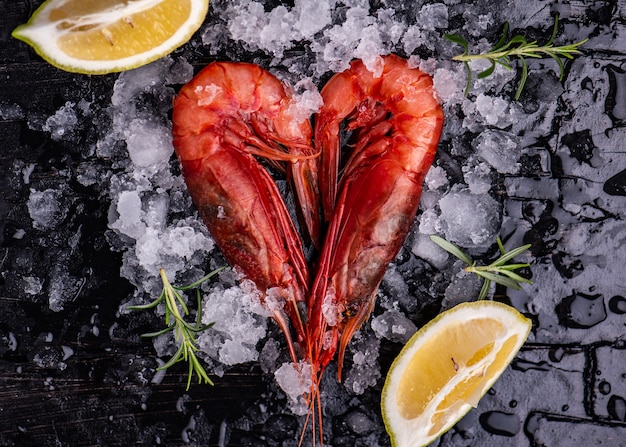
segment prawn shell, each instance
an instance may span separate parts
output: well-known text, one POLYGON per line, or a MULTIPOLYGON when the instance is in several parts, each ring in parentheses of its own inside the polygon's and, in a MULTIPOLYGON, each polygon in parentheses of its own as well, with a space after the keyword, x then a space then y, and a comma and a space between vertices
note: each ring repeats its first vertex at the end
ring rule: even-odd
MULTIPOLYGON (((350 69, 333 77, 322 90, 325 106, 316 117, 315 142, 322 146, 323 177, 339 177, 340 129, 343 121, 347 121, 347 128, 357 133, 355 147, 344 167, 335 191, 331 188, 325 193, 324 203, 331 208, 329 227, 320 264, 325 265, 315 278, 310 320, 318 322, 317 334, 312 338, 328 338, 327 329, 339 344, 339 375, 346 345, 370 314, 374 306, 376 292, 388 265, 400 250, 413 224, 419 205, 423 181, 434 159, 443 125, 443 112, 434 90, 431 77, 417 69, 409 68, 406 61, 396 56, 386 56, 382 75, 378 79, 359 61, 353 62, 350 69), (340 314, 338 323, 328 329, 321 308, 329 290, 333 291, 333 303, 340 314)), ((317 349, 321 364, 329 360, 337 346, 317 349)))

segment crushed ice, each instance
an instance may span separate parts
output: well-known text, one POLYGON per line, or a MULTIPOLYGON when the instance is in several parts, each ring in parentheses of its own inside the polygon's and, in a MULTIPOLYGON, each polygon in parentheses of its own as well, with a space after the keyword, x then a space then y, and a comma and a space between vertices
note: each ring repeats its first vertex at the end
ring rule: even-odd
POLYGON ((276 381, 289 398, 290 402, 290 407, 294 413, 302 415, 307 414, 309 407, 305 396, 312 389, 313 377, 311 365, 303 362, 295 363, 288 362, 281 365, 274 373, 276 381))
MULTIPOLYGON (((114 86, 109 110, 112 126, 97 140, 96 153, 102 157, 128 157, 121 170, 107 176, 110 183, 109 241, 113 248, 124 252, 124 263, 120 272, 138 288, 133 301, 143 301, 159 291, 158 269, 163 267, 172 279, 187 271, 206 271, 215 244, 190 206, 183 180, 173 168, 173 151, 168 114, 176 85, 190 81, 194 68, 183 59, 166 57, 147 66, 120 74, 114 86)), ((204 27, 203 43, 213 51, 233 40, 251 51, 260 50, 272 55, 275 64, 288 59, 287 52, 303 44, 314 54, 314 63, 305 68, 298 66, 301 80, 294 84, 295 99, 293 115, 301 119, 310 115, 320 108, 321 99, 315 83, 323 75, 345 69, 353 58, 358 57, 377 75, 381 69, 381 56, 399 47, 410 53, 422 46, 435 51, 441 30, 448 28, 452 8, 442 3, 415 6, 415 13, 387 8, 370 15, 369 3, 358 0, 340 3, 324 0, 319 2, 295 1, 292 7, 280 5, 268 11, 262 2, 236 0, 212 3, 217 19, 204 27), (417 24, 407 22, 402 18, 414 14, 421 18, 417 24)), ((482 81, 485 90, 472 101, 463 99, 464 73, 461 64, 411 59, 433 75, 438 92, 446 107, 462 106, 466 116, 462 126, 448 129, 448 134, 490 125, 494 129, 479 134, 475 141, 476 155, 463 170, 467 188, 450 188, 451 180, 443 166, 434 166, 427 176, 419 232, 413 239, 412 252, 441 268, 449 263, 449 257, 428 240, 427 234, 442 233, 451 241, 471 247, 486 247, 500 231, 501 205, 488 195, 494 173, 513 174, 519 170, 516 130, 501 131, 513 122, 510 102, 498 94, 513 75, 499 70, 492 79, 482 81)), ((251 305, 253 293, 247 293, 237 284, 205 290, 204 321, 217 323, 199 339, 208 357, 229 366, 258 359, 257 345, 266 335, 266 315, 251 305)), ((31 192, 29 207, 34 227, 43 230, 54 228, 64 216, 65 209, 60 190, 31 192)), ((68 102, 42 124, 42 128, 54 139, 62 139, 77 126, 78 118, 89 105, 68 102)), ((416 329, 395 310, 372 319, 373 334, 396 341, 403 340, 416 329), (392 315, 403 324, 387 322, 392 315)), ((356 392, 375 383, 375 373, 357 373, 347 381, 356 392), (367 376, 362 383, 357 382, 359 374, 367 376)), ((354 359, 355 371, 377 356, 357 354, 354 359)), ((325 314, 331 325, 337 320, 336 308, 325 306, 325 314)), ((98 174, 85 169, 81 182, 92 183, 98 174)), ((28 280, 28 291, 38 291, 37 280, 28 280)), ((485 27, 494 20, 487 13, 480 17, 485 27)), ((6 107, 6 114, 20 112, 6 107)))

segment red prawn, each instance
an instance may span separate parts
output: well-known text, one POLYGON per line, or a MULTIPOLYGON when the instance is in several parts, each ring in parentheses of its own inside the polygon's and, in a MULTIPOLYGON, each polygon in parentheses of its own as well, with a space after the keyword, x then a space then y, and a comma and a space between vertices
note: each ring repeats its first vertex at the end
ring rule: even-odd
POLYGON ((349 69, 332 77, 321 91, 325 104, 315 118, 315 144, 321 152, 320 174, 324 215, 329 222, 318 271, 308 304, 314 364, 323 368, 338 348, 339 376, 342 370, 343 358, 347 344, 371 313, 379 284, 389 263, 395 258, 408 234, 417 212, 424 178, 434 159, 443 124, 443 112, 434 92, 431 77, 418 69, 409 68, 407 60, 392 55, 384 57, 383 73, 377 78, 361 61, 354 61, 349 69), (341 142, 340 133, 342 122, 352 134, 351 152, 340 173, 341 142))
POLYGON ((230 265, 256 285, 264 302, 285 334, 294 362, 297 358, 288 323, 293 325, 299 342, 303 343, 306 337, 302 311, 309 291, 309 270, 304 255, 301 241, 286 207, 274 180, 253 155, 290 163, 290 171, 301 203, 310 205, 315 211, 309 213, 303 205, 304 218, 313 238, 319 238, 319 220, 312 220, 319 212, 316 163, 311 161, 315 154, 311 141, 312 128, 309 121, 294 122, 293 100, 285 86, 270 73, 253 64, 219 62, 210 64, 181 89, 174 102, 173 117, 173 141, 188 189, 201 217, 230 265))

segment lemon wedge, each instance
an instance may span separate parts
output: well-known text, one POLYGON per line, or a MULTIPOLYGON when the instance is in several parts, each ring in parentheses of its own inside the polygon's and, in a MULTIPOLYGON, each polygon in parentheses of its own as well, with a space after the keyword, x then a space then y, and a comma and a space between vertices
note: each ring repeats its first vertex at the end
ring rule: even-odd
POLYGON ((420 447, 428 445, 448 430, 473 407, 477 406, 479 400, 489 389, 513 359, 529 335, 532 322, 512 307, 494 301, 478 301, 458 305, 442 313, 422 328, 410 339, 392 364, 382 391, 382 412, 386 427, 394 447, 420 447))
POLYGON ((178 47, 187 42, 203 22, 208 10, 209 0, 48 0, 38 8, 27 23, 16 28, 11 35, 31 45, 48 63, 67 71, 89 74, 102 74, 132 69, 146 64, 168 54, 178 47))

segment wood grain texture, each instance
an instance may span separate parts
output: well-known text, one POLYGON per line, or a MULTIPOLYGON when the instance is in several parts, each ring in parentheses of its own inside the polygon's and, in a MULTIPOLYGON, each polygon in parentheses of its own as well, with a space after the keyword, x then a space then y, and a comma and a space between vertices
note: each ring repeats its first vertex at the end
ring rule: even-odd
MULTIPOLYGON (((118 306, 131 291, 130 283, 119 277, 121 255, 110 250, 103 236, 106 229, 108 201, 99 191, 76 184, 74 174, 86 157, 79 150, 57 143, 28 123, 39 123, 68 101, 79 102, 82 98, 106 108, 117 75, 91 77, 63 72, 45 63, 30 47, 10 37, 11 29, 25 21, 42 1, 0 0, 0 106, 5 106, 0 117, 0 270, 5 273, 0 278, 0 446, 78 446, 189 445, 189 436, 202 438, 204 445, 215 445, 220 434, 211 428, 233 415, 239 414, 268 389, 257 365, 247 365, 229 371, 213 386, 195 385, 186 393, 186 368, 182 365, 172 368, 160 384, 150 383, 157 365, 151 341, 138 338, 139 333, 155 329, 148 315, 118 316, 118 306), (26 277, 35 277, 58 257, 67 255, 67 272, 83 284, 73 301, 58 313, 49 310, 45 291, 38 295, 24 294, 21 282, 26 277), (70 216, 49 234, 33 231, 27 207, 30 189, 63 188, 70 182, 70 216), (82 232, 78 251, 69 254, 67 246, 71 233, 82 232), (26 183, 22 174, 29 163, 37 166, 26 183), (183 433, 192 420, 196 423, 194 434, 183 433), (74 353, 63 361, 63 347, 74 353), (94 336, 94 327, 101 332, 94 336)), ((82 144, 90 136, 77 135, 82 144)))

